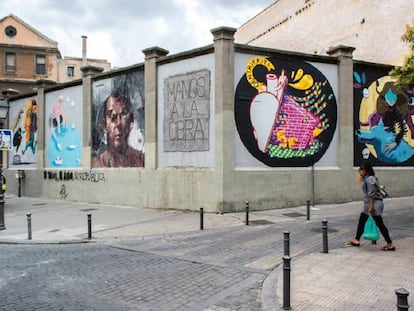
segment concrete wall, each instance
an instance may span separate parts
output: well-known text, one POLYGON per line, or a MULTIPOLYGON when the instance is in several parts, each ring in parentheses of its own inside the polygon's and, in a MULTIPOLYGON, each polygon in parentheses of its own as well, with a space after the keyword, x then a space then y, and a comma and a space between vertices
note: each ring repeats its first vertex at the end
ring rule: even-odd
MULTIPOLYGON (((308 199, 316 204, 351 201, 360 198, 354 153, 355 128, 353 48, 341 46, 330 50, 330 56, 320 56, 233 44, 234 28, 221 27, 212 30, 214 45, 170 56, 166 50, 156 47, 144 50, 146 63, 106 73, 93 66, 84 67, 81 92, 82 108, 78 128, 83 127, 81 162, 79 167, 54 168, 47 164, 49 157, 46 153, 51 143, 47 127, 51 103, 61 94, 67 97, 79 91, 74 84, 39 89, 36 95, 15 97, 11 101, 13 115, 34 96, 38 104, 38 117, 36 163, 25 167, 13 165, 10 152, 7 172, 8 192, 17 193, 16 169, 25 169, 26 175, 22 190, 23 195, 110 204, 193 210, 198 211, 201 206, 208 212, 243 211, 246 199, 255 210, 304 205, 308 199), (95 151, 93 128, 97 127, 94 110, 94 85, 144 71, 144 92, 142 104, 145 109, 143 150, 145 155, 145 167, 93 167, 91 159, 95 151), (289 83, 280 104, 291 103, 292 99, 304 104, 299 109, 306 115, 306 109, 313 111, 318 120, 312 129, 312 144, 303 147, 304 157, 295 147, 296 139, 291 140, 283 157, 273 156, 266 150, 260 150, 252 132, 253 128, 246 114, 251 113, 251 106, 241 108, 244 114, 237 116, 241 104, 253 105, 254 99, 262 92, 253 86, 248 65, 251 60, 257 60, 275 69, 266 69, 279 77, 284 69, 289 83), (309 105, 314 99, 318 102, 312 109, 309 105), (323 143, 313 151, 312 146, 323 143), (250 143, 244 136, 249 135, 250 143)), ((413 167, 402 162, 376 166, 377 174, 393 196, 412 195, 413 167)), ((278 146, 276 132, 282 128, 274 126, 267 148, 271 145, 278 146)), ((253 70, 253 76, 261 81, 264 69, 259 66, 253 70)))

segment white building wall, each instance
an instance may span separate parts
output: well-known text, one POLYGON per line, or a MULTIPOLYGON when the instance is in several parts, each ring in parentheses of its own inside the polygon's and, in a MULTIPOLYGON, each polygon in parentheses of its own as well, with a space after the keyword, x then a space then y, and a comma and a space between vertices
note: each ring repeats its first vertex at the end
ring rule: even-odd
POLYGON ((400 40, 405 31, 405 25, 413 23, 412 7, 414 3, 410 0, 396 0, 392 1, 376 0, 278 0, 239 28, 235 35, 235 42, 252 45, 307 53, 325 55, 327 50, 332 46, 343 45, 355 47, 354 59, 372 62, 396 65, 402 65, 405 55, 409 52, 408 45, 400 40))

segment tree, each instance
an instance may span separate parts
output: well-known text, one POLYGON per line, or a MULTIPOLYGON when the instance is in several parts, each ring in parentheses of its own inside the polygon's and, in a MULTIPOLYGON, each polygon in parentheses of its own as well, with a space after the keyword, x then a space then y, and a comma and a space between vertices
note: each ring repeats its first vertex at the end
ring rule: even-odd
POLYGON ((390 71, 390 75, 396 79, 398 84, 401 88, 410 90, 414 88, 414 21, 412 25, 406 25, 406 32, 402 35, 401 40, 409 44, 410 49, 410 53, 405 57, 404 65, 400 67, 396 67, 390 71))

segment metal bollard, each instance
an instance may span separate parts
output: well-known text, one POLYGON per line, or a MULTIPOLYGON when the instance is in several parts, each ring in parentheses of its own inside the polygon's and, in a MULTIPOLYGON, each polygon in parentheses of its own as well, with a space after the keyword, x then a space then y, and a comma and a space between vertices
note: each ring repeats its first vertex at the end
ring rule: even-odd
POLYGON ((290 301, 290 272, 291 268, 290 265, 291 257, 289 256, 283 256, 283 310, 291 310, 290 301))
POLYGON ((204 215, 203 208, 200 208, 200 230, 203 230, 204 228, 203 213, 204 215))
POLYGON ((290 256, 290 239, 289 237, 290 233, 289 231, 285 231, 284 234, 284 255, 286 256, 290 256))
POLYGON ((396 303, 397 309, 399 311, 408 311, 409 309, 408 301, 407 296, 408 298, 409 293, 407 290, 403 288, 398 288, 400 289, 396 289, 395 292, 397 296, 397 305, 396 303))
POLYGON ((249 201, 244 202, 246 203, 246 225, 249 225, 249 201))
POLYGON ((310 200, 308 200, 306 201, 307 205, 307 220, 310 220, 310 200))
POLYGON ((323 221, 322 219, 322 225, 323 243, 323 253, 328 253, 328 222, 325 218, 323 221))
POLYGON ((91 240, 92 238, 92 216, 91 214, 87 214, 88 230, 88 240, 91 240))
POLYGON ((28 213, 26 214, 27 218, 28 234, 28 240, 32 240, 32 232, 31 217, 31 213, 28 213))

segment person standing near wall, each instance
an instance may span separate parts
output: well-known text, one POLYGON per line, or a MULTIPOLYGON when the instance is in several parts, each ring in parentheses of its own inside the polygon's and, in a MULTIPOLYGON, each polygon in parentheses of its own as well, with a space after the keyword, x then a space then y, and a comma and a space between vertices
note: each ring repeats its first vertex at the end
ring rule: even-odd
POLYGON ((383 221, 382 217, 384 206, 383 199, 380 193, 379 183, 372 166, 367 160, 359 167, 358 171, 360 175, 360 180, 362 184, 363 200, 363 210, 360 215, 357 231, 354 239, 347 242, 347 245, 352 246, 360 246, 360 239, 364 231, 365 224, 369 216, 372 215, 376 224, 387 243, 387 245, 383 246, 381 250, 388 251, 395 251, 396 248, 391 239, 388 230, 383 221))
POLYGON ((133 126, 134 118, 132 110, 132 106, 129 97, 122 94, 119 89, 115 88, 103 103, 103 108, 104 112, 102 125, 106 139, 106 150, 103 152, 95 156, 92 161, 92 167, 144 167, 144 154, 140 151, 135 149, 128 144, 129 135, 133 126))

